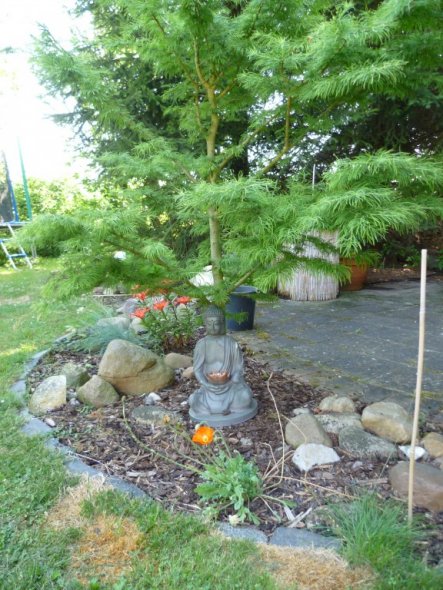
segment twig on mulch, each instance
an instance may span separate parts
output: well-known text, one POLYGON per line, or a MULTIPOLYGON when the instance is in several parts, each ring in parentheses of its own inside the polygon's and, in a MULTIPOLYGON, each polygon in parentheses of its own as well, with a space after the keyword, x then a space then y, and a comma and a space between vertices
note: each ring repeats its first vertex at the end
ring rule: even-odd
MULTIPOLYGON (((281 463, 281 470, 279 483, 281 482, 284 475, 285 461, 285 446, 286 446, 283 428, 279 410, 274 396, 271 390, 270 386, 270 382, 273 376, 273 372, 272 371, 266 383, 268 392, 270 395, 274 405, 277 415, 282 441, 282 457, 280 461, 281 463)), ((276 463, 273 469, 269 473, 264 475, 264 478, 271 473, 274 469, 278 468, 278 463, 276 463)))
POLYGON ((292 477, 283 477, 282 480, 295 481, 304 485, 314 487, 328 492, 332 494, 346 497, 352 500, 358 499, 357 497, 337 490, 316 484, 305 479, 296 478, 292 477))

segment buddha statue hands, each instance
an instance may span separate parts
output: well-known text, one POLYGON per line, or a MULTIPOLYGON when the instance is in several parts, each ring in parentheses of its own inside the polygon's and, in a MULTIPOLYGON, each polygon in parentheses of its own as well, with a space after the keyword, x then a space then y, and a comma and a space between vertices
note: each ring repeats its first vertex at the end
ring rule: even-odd
POLYGON ((194 352, 194 373, 201 387, 189 397, 190 415, 193 420, 217 427, 232 425, 243 422, 253 417, 257 412, 257 402, 253 399, 251 390, 245 382, 243 375, 243 361, 240 348, 235 339, 226 334, 224 313, 221 309, 211 305, 206 311, 205 315, 206 337, 197 342, 194 352))

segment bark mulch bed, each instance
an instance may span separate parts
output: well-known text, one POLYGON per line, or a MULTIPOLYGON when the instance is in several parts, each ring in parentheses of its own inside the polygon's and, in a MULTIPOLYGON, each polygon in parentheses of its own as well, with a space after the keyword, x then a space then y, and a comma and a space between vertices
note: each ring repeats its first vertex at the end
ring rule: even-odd
MULTIPOLYGON (((74 401, 47 416, 59 440, 73 449, 83 461, 108 474, 114 474, 136 485, 167 507, 189 512, 201 511, 194 488, 201 480, 195 473, 160 459, 134 440, 127 428, 127 423, 141 442, 181 463, 187 463, 181 454, 189 455, 197 452, 190 440, 195 425, 189 420, 187 400, 196 387, 196 380, 183 379, 178 372, 176 382, 170 387, 159 392, 161 399, 159 406, 179 414, 183 420, 180 428, 144 426, 130 418, 132 409, 145 403, 143 397, 127 398, 125 402, 126 424, 121 403, 95 410, 74 401)), ((245 377, 259 403, 259 412, 255 418, 240 425, 223 429, 222 433, 229 447, 257 464, 262 474, 270 470, 282 456, 283 448, 279 420, 280 415, 283 427, 295 408, 306 407, 316 412, 319 403, 330 392, 314 388, 278 372, 271 373, 270 369, 252 358, 245 358, 245 377)), ((366 491, 374 491, 383 499, 393 496, 387 475, 390 464, 396 463, 376 460, 357 460, 336 449, 341 458, 339 463, 312 470, 306 475, 299 472, 292 463, 290 449, 286 446, 284 470, 275 469, 268 484, 273 486, 268 493, 272 496, 289 500, 295 503, 291 510, 296 519, 291 525, 299 528, 321 523, 315 509, 328 503, 348 500, 366 491)), ((91 375, 97 372, 100 357, 61 350, 53 351, 40 362, 28 378, 31 392, 46 377, 57 374, 62 366, 70 361, 85 366, 91 375)), ((260 529, 269 535, 278 525, 290 525, 291 515, 276 501, 267 505, 261 500, 255 500, 249 508, 261 519, 260 529)), ((423 548, 427 553, 431 563, 437 563, 443 556, 443 513, 436 515, 423 510, 417 510, 430 525, 438 525, 431 529, 423 548)), ((221 514, 221 519, 226 520, 230 514, 221 514)))

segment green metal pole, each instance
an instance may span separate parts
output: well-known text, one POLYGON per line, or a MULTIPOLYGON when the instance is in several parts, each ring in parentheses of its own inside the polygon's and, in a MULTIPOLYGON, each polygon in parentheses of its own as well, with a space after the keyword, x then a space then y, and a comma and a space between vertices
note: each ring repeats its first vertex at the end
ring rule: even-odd
POLYGON ((32 220, 32 208, 29 190, 25 169, 24 164, 20 143, 18 140, 18 146, 20 162, 22 176, 24 195, 25 195, 27 211, 29 220, 32 220))

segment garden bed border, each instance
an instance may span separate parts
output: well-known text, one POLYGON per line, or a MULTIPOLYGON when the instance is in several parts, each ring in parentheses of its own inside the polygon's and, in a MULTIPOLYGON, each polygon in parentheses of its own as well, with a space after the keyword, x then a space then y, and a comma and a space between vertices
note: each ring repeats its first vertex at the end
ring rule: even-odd
MULTIPOLYGON (((107 475, 79 459, 73 449, 59 442, 59 440, 49 435, 52 431, 51 427, 42 420, 32 415, 26 407, 19 412, 25 423, 20 430, 27 436, 47 436, 44 446, 59 452, 63 455, 63 462, 68 472, 74 475, 87 475, 91 477, 101 476, 107 485, 134 498, 142 498, 157 501, 134 484, 128 483, 118 476, 107 475)), ((338 550, 341 546, 341 541, 335 537, 327 537, 307 530, 278 526, 269 537, 253 525, 235 527, 223 522, 216 525, 219 532, 228 538, 247 540, 257 543, 296 548, 323 548, 338 550)), ((25 404, 27 391, 26 384, 26 379, 42 358, 48 354, 52 349, 46 349, 35 354, 25 364, 24 369, 18 380, 9 389, 19 403, 25 404)), ((54 345, 68 338, 70 333, 55 340, 54 345)))

